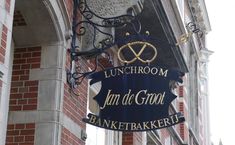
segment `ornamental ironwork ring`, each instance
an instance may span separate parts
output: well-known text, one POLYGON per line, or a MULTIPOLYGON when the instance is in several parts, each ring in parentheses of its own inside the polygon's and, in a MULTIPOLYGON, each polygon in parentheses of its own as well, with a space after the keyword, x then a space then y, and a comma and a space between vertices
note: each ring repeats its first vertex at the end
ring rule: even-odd
POLYGON ((135 62, 137 60, 141 61, 143 63, 149 63, 153 61, 157 56, 157 50, 155 46, 147 42, 139 41, 134 41, 136 42, 131 42, 124 45, 119 48, 118 53, 118 59, 123 63, 129 64, 135 62), (152 58, 151 59, 147 59, 145 60, 141 58, 141 56, 145 49, 148 49, 146 48, 152 49, 154 52, 154 54, 152 58), (126 60, 122 55, 122 58, 120 53, 121 53, 123 49, 128 49, 133 53, 135 57, 134 58, 130 60, 126 60), (137 53, 133 48, 134 46, 138 45, 142 46, 139 52, 137 53))

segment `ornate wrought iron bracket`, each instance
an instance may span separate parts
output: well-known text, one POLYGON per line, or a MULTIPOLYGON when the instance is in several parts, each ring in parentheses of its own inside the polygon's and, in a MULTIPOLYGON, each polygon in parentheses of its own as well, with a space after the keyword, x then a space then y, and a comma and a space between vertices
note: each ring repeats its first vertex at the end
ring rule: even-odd
POLYGON ((201 38, 203 37, 203 31, 193 22, 189 22, 186 26, 187 30, 188 28, 189 33, 184 34, 180 36, 177 43, 175 44, 178 45, 188 42, 190 38, 191 38, 193 34, 197 34, 198 37, 201 38))
POLYGON ((189 31, 198 35, 200 39, 201 38, 202 38, 204 34, 203 33, 203 32, 195 23, 191 22, 189 22, 186 27, 187 27, 189 31))
POLYGON ((102 17, 98 15, 90 9, 86 1, 87 0, 73 0, 74 6, 73 10, 72 29, 72 33, 71 48, 68 50, 70 54, 71 62, 70 68, 67 72, 67 80, 70 85, 72 89, 81 84, 84 78, 88 75, 96 71, 97 67, 99 66, 103 67, 99 61, 100 54, 105 54, 104 56, 111 62, 112 60, 110 55, 105 51, 115 45, 115 41, 113 35, 104 31, 103 28, 110 28, 123 27, 127 25, 131 25, 136 33, 139 33, 141 29, 141 25, 134 15, 134 13, 131 8, 127 12, 127 14, 114 17, 102 17), (79 48, 81 47, 78 43, 78 38, 84 36, 87 32, 88 27, 92 28, 93 32, 92 37, 92 43, 93 49, 86 51, 80 51, 79 48), (95 59, 95 65, 93 70, 87 72, 83 72, 81 66, 79 63, 80 59, 86 57, 91 57, 95 59), (100 33, 106 37, 97 43, 97 33, 100 33))

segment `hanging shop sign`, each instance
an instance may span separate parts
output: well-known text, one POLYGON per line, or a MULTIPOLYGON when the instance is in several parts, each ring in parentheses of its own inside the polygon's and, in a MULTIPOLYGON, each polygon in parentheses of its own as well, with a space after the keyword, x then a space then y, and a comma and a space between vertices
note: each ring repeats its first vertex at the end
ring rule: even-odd
POLYGON ((170 81, 182 82, 182 73, 157 65, 149 65, 157 56, 157 50, 153 44, 141 41, 127 43, 127 44, 120 47, 118 54, 119 60, 127 65, 105 69, 105 70, 91 74, 89 77, 91 79, 90 84, 91 85, 101 81, 101 90, 93 99, 99 104, 99 114, 88 114, 88 118, 84 118, 83 121, 96 126, 108 129, 122 131, 139 131, 154 130, 171 126, 183 122, 184 118, 181 113, 177 113, 169 115, 169 106, 171 103, 177 96, 173 94, 170 85, 170 81), (124 49, 129 49, 135 57, 128 60, 121 56, 121 52, 124 49), (153 49, 153 55, 151 59, 145 59, 141 58, 142 53, 147 49, 153 49), (133 65, 131 64, 136 61, 142 62, 142 65, 133 65), (139 50, 135 49, 138 44, 139 50))

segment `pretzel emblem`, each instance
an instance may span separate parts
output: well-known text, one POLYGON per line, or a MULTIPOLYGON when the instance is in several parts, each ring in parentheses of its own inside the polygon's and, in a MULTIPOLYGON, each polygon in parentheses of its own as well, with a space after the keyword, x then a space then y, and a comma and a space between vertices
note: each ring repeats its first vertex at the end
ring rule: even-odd
POLYGON ((151 62, 155 59, 157 55, 157 51, 156 47, 151 44, 147 42, 137 41, 133 42, 131 42, 124 45, 119 48, 118 53, 118 59, 123 63, 129 64, 135 62, 137 60, 141 61, 143 63, 149 63, 151 62), (141 58, 141 56, 142 54, 145 49, 152 49, 154 52, 154 54, 152 58, 151 59, 147 59, 145 60, 141 58), (130 60, 126 60, 120 53, 125 49, 129 49, 133 53, 135 57, 132 59, 130 60), (142 46, 139 52, 137 53, 133 48, 133 46, 137 46, 135 45, 140 45, 142 46))

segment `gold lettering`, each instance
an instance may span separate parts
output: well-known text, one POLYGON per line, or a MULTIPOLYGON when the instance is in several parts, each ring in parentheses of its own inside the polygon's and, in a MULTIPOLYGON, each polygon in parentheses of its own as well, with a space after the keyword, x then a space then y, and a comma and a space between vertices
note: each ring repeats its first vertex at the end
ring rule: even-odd
POLYGON ((164 103, 165 93, 164 91, 162 95, 162 93, 154 94, 156 93, 151 93, 147 94, 149 98, 150 95, 152 99, 153 95, 154 96, 154 100, 153 98, 152 102, 150 102, 151 105, 155 103, 157 105, 158 104, 162 104, 163 106, 164 103))
POLYGON ((168 70, 163 68, 152 67, 146 66, 145 67, 141 66, 125 66, 127 67, 123 67, 111 69, 107 71, 104 71, 104 75, 106 79, 107 78, 114 77, 118 75, 129 74, 149 74, 151 73, 153 75, 158 75, 163 77, 167 77, 168 73, 168 70))
POLYGON ((160 69, 159 76, 162 76, 167 77, 168 70, 166 70, 164 71, 161 67, 160 69))
POLYGON ((169 118, 165 118, 163 119, 165 126, 171 125, 170 121, 169 123, 169 118))
POLYGON ((111 69, 110 72, 112 77, 115 77, 116 75, 116 71, 117 73, 116 69, 111 69))
POLYGON ((174 114, 176 121, 174 122, 178 123, 179 121, 177 114, 175 116, 174 114))
POLYGON ((153 94, 152 93, 148 93, 146 99, 145 104, 148 104, 149 100, 151 97, 149 97, 153 94))
POLYGON ((125 130, 128 130, 128 128, 130 124, 131 123, 127 123, 126 121, 125 125, 126 123, 126 127, 125 130))
MULTIPOLYGON (((147 97, 151 99, 149 99, 149 104, 152 105, 153 105, 155 101, 156 95, 154 92, 151 96, 152 97, 147 97)), ((159 95, 158 93, 157 96, 159 95)), ((146 100, 146 102, 145 105, 147 102, 146 100)))
POLYGON ((149 122, 143 122, 143 126, 144 130, 149 129, 150 129, 148 125, 149 122))
POLYGON ((137 128, 136 126, 137 130, 142 130, 142 127, 140 123, 137 123, 137 128))
POLYGON ((96 121, 96 116, 92 115, 91 115, 89 119, 89 123, 94 124, 96 121))
POLYGON ((119 105, 120 94, 114 94, 113 99, 112 103, 113 101, 112 105, 117 105, 115 106, 119 105))
POLYGON ((147 104, 152 105, 156 104, 156 105, 160 104, 164 104, 165 91, 162 95, 162 93, 147 93, 147 90, 141 90, 138 92, 137 93, 135 97, 135 102, 137 105, 141 105, 145 104, 145 105, 147 104))
POLYGON ((155 124, 156 122, 156 120, 152 121, 150 121, 151 127, 151 129, 158 128, 155 124))
POLYGON ((110 128, 113 129, 118 129, 116 127, 117 121, 112 121, 111 126, 110 128))
POLYGON ((101 119, 99 117, 98 119, 95 123, 96 125, 101 126, 101 119))
POLYGON ((122 105, 131 105, 132 104, 134 95, 132 95, 134 94, 130 95, 131 93, 131 89, 128 90, 130 91, 126 94, 124 96, 122 100, 122 105))
POLYGON ((141 100, 142 98, 142 102, 139 102, 139 97, 140 93, 144 92, 146 95, 147 90, 140 90, 136 95, 135 97, 135 101, 137 105, 143 105, 143 104, 145 100, 146 99, 142 97, 141 100))
POLYGON ((165 92, 160 96, 160 98, 158 104, 164 104, 165 92))
POLYGON ((107 74, 107 71, 104 71, 105 75, 105 78, 109 78, 111 76, 107 74))
POLYGON ((144 72, 145 74, 149 74, 150 72, 150 68, 151 67, 148 66, 144 67, 144 72), (147 70, 146 71, 146 69, 147 69, 147 70))
POLYGON ((143 69, 142 65, 141 67, 140 65, 138 68, 138 74, 144 74, 143 69))
POLYGON ((123 74, 124 74, 124 72, 123 68, 117 68, 118 74, 118 75, 123 74))
POLYGON ((124 122, 119 122, 118 130, 119 128, 119 130, 123 130, 124 128, 124 122))
POLYGON ((162 119, 158 119, 160 120, 157 120, 159 128, 164 127, 164 123, 162 119))
POLYGON ((133 74, 133 73, 136 74, 136 70, 138 70, 136 69, 137 67, 136 66, 133 67, 133 66, 131 67, 131 74, 133 74), (133 69, 134 68, 134 69, 133 69))
POLYGON ((129 96, 128 103, 128 105, 132 105, 134 95, 132 94, 133 95, 129 96))
POLYGON ((137 130, 136 123, 131 123, 131 130, 137 130))
POLYGON ((100 109, 104 109, 106 106, 119 105, 120 94, 111 94, 111 90, 108 90, 108 93, 105 100, 104 105, 100 107, 100 109))
POLYGON ((109 127, 110 123, 110 120, 108 120, 104 119, 103 126, 104 127, 109 127))
POLYGON ((151 74, 154 75, 156 75, 158 73, 158 69, 155 67, 154 66, 151 70, 151 74), (155 73, 154 71, 155 69, 155 73))

